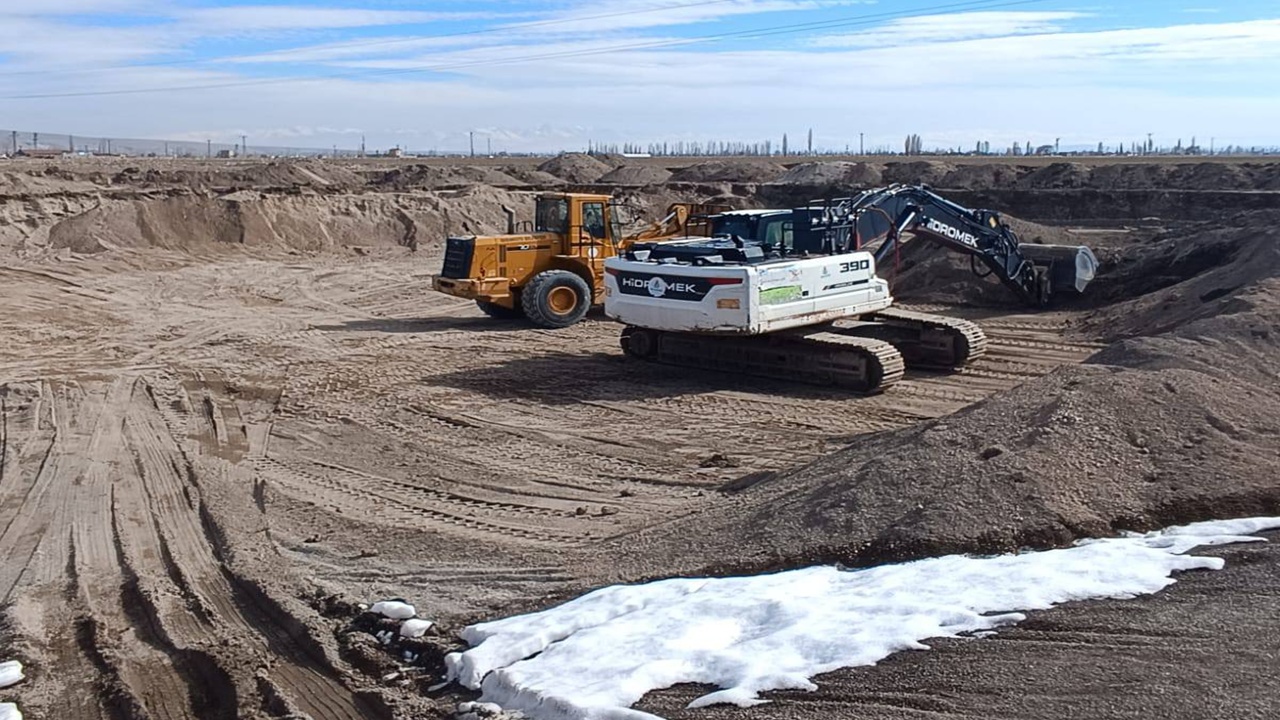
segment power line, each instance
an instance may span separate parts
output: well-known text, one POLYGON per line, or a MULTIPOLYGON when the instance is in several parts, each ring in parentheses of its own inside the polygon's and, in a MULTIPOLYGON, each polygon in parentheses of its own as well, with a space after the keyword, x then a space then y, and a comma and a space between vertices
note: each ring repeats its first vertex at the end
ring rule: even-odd
POLYGON ((646 14, 665 11, 729 3, 736 0, 700 0, 695 2, 658 6, 601 14, 508 24, 492 27, 432 35, 346 42, 320 46, 310 46, 276 49, 248 55, 238 55, 213 58, 161 61, 89 68, 46 69, 0 72, 0 77, 57 75, 66 74, 89 74, 141 68, 192 65, 212 65, 249 59, 282 55, 313 49, 333 50, 338 49, 354 49, 416 43, 424 41, 516 31, 527 29, 646 14))
POLYGON ((553 59, 571 58, 642 49, 652 49, 715 42, 736 38, 755 38, 878 23, 888 19, 901 19, 930 15, 942 11, 987 10, 1046 3, 1051 0, 970 0, 970 1, 930 6, 912 11, 893 11, 861 15, 839 19, 802 23, 761 30, 752 30, 693 37, 651 41, 598 48, 505 58, 495 58, 450 64, 423 65, 406 68, 356 71, 317 76, 272 78, 253 80, 241 80, 193 85, 113 90, 13 95, 0 96, 4 100, 45 99, 125 95, 217 89, 322 81, 428 72, 434 72, 553 59))

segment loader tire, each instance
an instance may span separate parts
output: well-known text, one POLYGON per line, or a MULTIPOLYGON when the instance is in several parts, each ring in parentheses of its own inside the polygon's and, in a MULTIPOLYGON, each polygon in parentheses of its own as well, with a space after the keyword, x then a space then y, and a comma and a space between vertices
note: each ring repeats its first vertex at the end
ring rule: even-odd
POLYGON ((522 289, 521 304, 527 318, 536 325, 547 328, 564 328, 575 324, 583 318, 590 308, 592 295, 590 287, 580 276, 565 270, 548 270, 537 275, 522 289))
POLYGON ((477 307, 485 314, 491 318, 501 320, 512 320, 519 319, 524 317, 524 313, 518 301, 515 308, 510 308, 494 303, 481 300, 476 300, 477 307))

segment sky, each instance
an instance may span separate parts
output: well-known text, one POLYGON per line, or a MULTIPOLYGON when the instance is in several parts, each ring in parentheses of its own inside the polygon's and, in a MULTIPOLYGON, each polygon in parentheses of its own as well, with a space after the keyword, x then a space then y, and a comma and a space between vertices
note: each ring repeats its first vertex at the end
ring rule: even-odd
POLYGON ((464 151, 473 132, 478 150, 533 152, 585 149, 589 143, 743 141, 802 146, 811 128, 817 149, 900 149, 907 134, 920 134, 926 148, 971 147, 983 140, 999 151, 1015 142, 1082 147, 1146 141, 1149 132, 1157 144, 1280 146, 1280 4, 1274 0, 718 0, 331 0, 242 3, 214 0, 0 0, 0 127, 49 133, 225 142, 247 135, 249 145, 356 148, 364 136, 370 150, 397 146, 416 151, 464 151))

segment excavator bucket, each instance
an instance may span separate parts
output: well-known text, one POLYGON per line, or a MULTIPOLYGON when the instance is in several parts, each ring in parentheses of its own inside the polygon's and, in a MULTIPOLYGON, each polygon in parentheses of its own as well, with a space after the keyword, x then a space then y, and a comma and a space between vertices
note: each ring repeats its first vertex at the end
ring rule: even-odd
POLYGON ((1097 275, 1098 261, 1091 249, 1085 246, 1045 245, 1025 243, 1020 245, 1019 249, 1025 258, 1037 266, 1047 268, 1051 291, 1053 295, 1068 293, 1080 294, 1097 275))

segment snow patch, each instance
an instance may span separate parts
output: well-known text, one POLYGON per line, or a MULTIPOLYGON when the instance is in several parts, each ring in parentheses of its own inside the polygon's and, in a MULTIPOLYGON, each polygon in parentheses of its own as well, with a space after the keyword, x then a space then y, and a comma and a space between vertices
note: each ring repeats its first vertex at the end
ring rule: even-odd
POLYGON ((374 604, 370 609, 372 613, 378 614, 391 619, 402 620, 406 620, 416 616, 416 610, 413 606, 403 602, 397 601, 381 601, 374 604))
POLYGON ((431 621, 422 619, 409 619, 402 624, 399 630, 400 637, 414 639, 423 637, 426 633, 435 624, 431 621))
POLYGON ((665 580, 641 585, 606 587, 549 610, 471 626, 462 632, 472 649, 446 657, 449 679, 482 692, 480 700, 542 720, 636 720, 655 717, 629 708, 649 691, 683 683, 704 683, 722 688, 692 701, 690 708, 723 703, 745 706, 761 703, 760 692, 783 689, 817 689, 809 678, 841 668, 871 665, 900 650, 928 649, 923 640, 937 637, 986 636, 1026 618, 1020 611, 1046 609, 1065 602, 1102 598, 1127 599, 1156 592, 1172 584, 1174 571, 1223 568, 1222 558, 1185 556, 1193 547, 1264 541, 1249 534, 1280 527, 1280 517, 1201 523, 1117 538, 1082 541, 1071 548, 994 557, 950 556, 859 570, 818 567, 750 577, 665 580))
POLYGON ((4 702, 6 703, 0 703, 0 720, 23 720, 23 715, 14 703, 4 702))
POLYGON ((22 665, 19 661, 14 660, 10 661, 0 662, 0 688, 7 688, 20 682, 25 678, 22 665))

